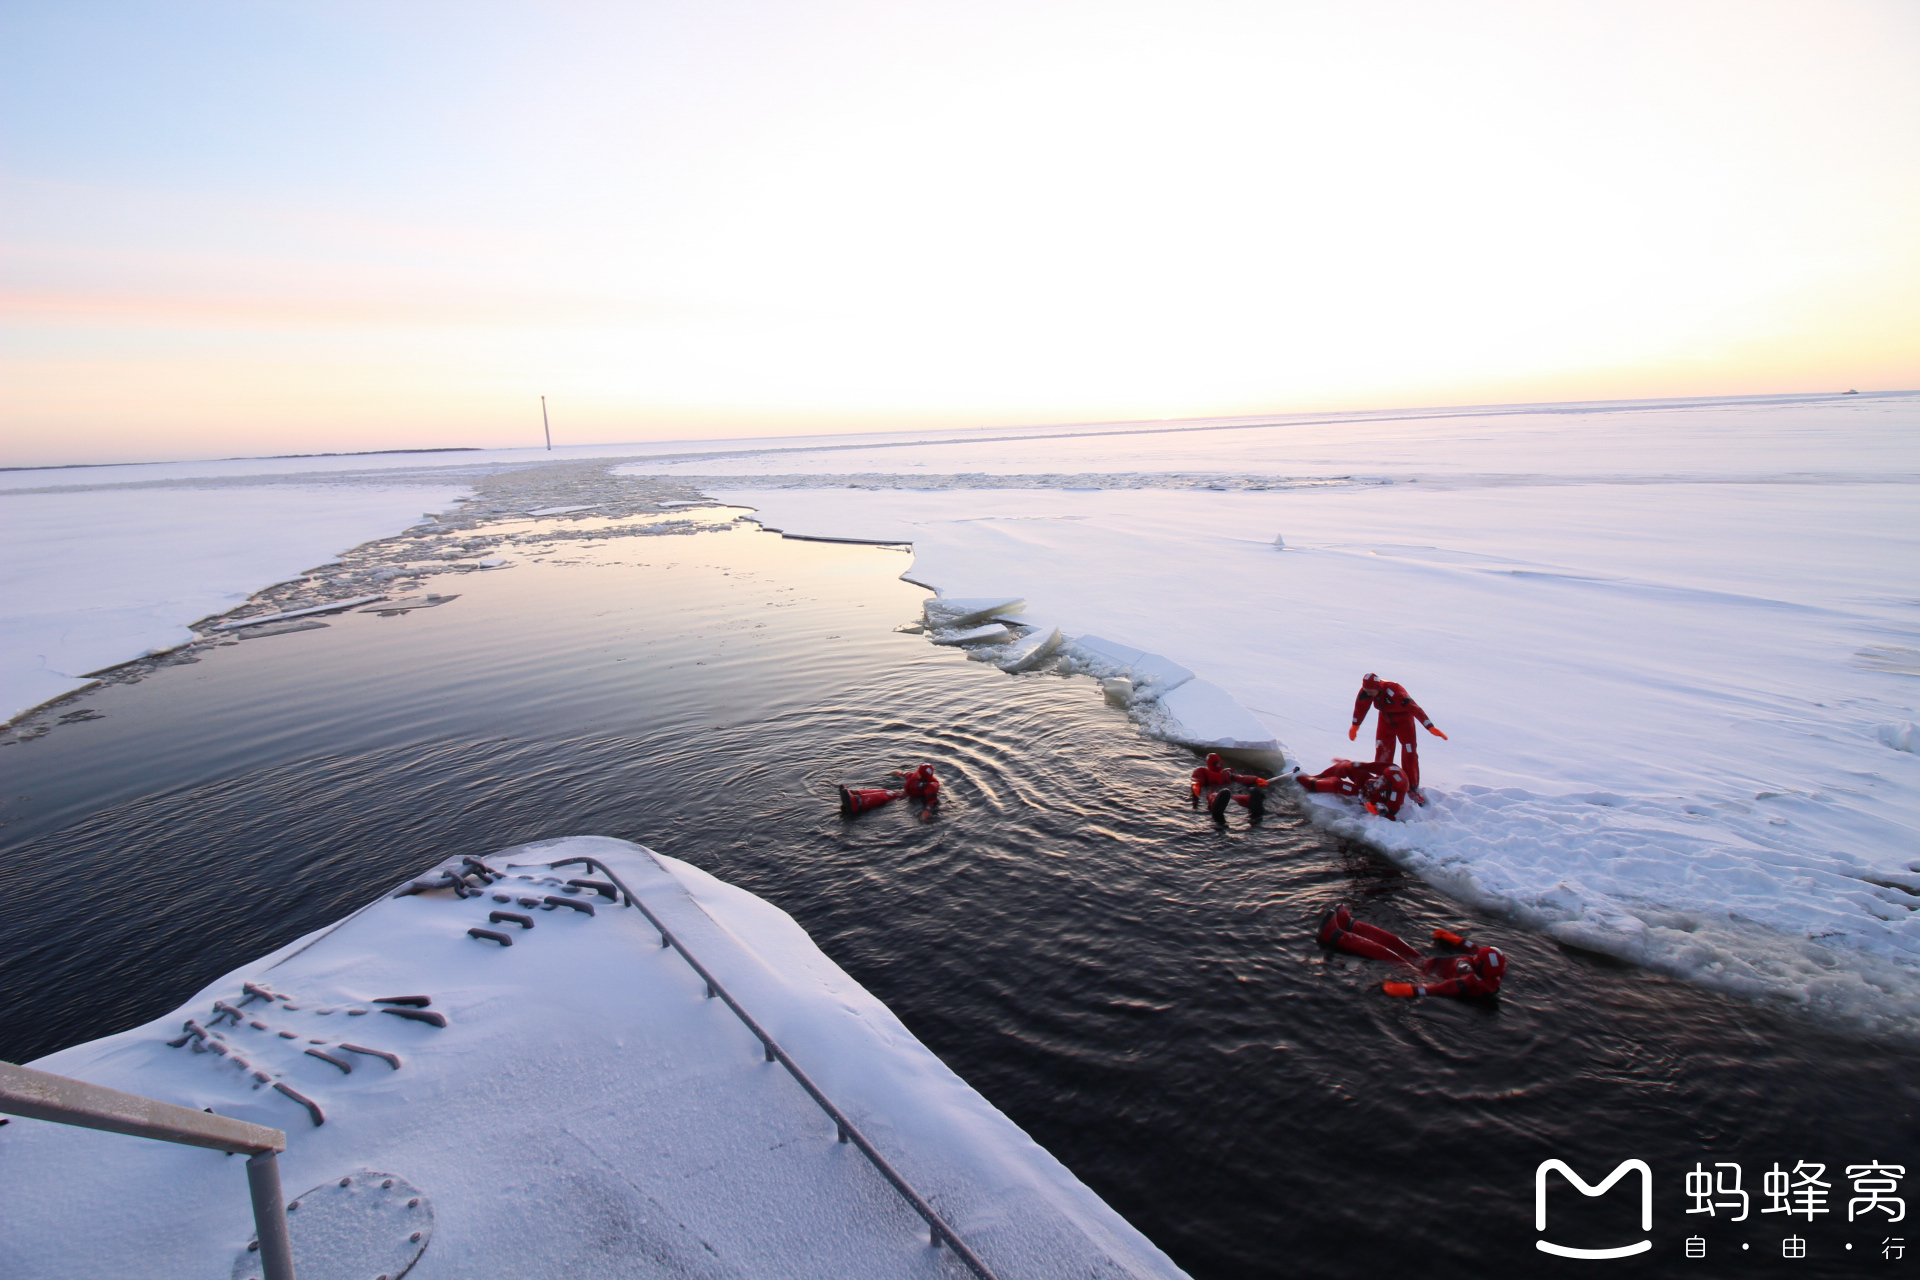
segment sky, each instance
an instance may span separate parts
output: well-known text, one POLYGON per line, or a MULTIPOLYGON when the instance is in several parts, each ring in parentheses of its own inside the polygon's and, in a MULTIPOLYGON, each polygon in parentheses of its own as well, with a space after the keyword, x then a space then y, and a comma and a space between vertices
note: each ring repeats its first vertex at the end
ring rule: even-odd
POLYGON ((0 466, 539 442, 543 394, 560 444, 1493 403, 1920 388, 1920 7, 1903 0, 1618 0, 1542 5, 1534 1, 631 0, 615 3, 10 0, 0 11, 0 240, 5 253, 0 466))

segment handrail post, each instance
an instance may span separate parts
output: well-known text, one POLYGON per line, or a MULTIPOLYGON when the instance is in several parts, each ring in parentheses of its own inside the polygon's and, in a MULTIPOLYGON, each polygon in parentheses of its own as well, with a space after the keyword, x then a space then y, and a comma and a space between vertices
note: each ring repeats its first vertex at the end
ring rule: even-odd
POLYGON ((249 1157, 246 1166, 263 1276, 263 1280, 295 1280, 288 1224, 275 1151, 266 1151, 249 1157))
POLYGON ((282 1131, 10 1063, 0 1062, 0 1112, 27 1118, 249 1156, 247 1170, 264 1280, 295 1280, 285 1209, 275 1154, 286 1148, 286 1134, 282 1131))

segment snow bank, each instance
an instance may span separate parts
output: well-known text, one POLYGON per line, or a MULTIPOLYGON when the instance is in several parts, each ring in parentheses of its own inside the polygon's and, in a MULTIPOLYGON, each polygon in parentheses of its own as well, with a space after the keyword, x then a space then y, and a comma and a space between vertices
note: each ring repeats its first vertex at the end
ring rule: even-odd
POLYGON ((463 487, 410 485, 400 486, 281 485, 200 490, 173 488, 10 494, 0 500, 0 595, 7 601, 0 625, 0 718, 7 719, 87 685, 87 674, 192 640, 187 624, 235 607, 257 590, 291 577, 361 542, 397 532, 432 510, 470 492, 463 487))
MULTIPOLYGON (((619 840, 579 837, 508 849, 487 861, 516 875, 462 901, 447 890, 381 901, 216 982, 166 1018, 40 1059, 34 1067, 286 1130, 282 1177, 288 1196, 367 1168, 405 1177, 432 1200, 435 1231, 412 1280, 518 1280, 616 1274, 814 1277, 950 1277, 961 1272, 854 1146, 835 1142, 835 1127, 676 952, 664 949, 640 912, 576 890, 595 914, 547 906, 582 869, 547 872, 544 863, 588 853, 612 866, 978 1254, 1005 1276, 1179 1277, 1171 1262, 918 1042, 888 1009, 829 960, 784 912, 689 865, 619 840), (383 1013, 378 998, 425 995, 444 1028, 383 1013), (210 1032, 206 1039, 169 1048, 189 1018, 210 1032), (317 1126, 281 1084, 320 1107, 325 1123, 317 1126), (504 930, 513 946, 468 936, 473 927, 504 930), (534 927, 488 920, 495 910, 527 916, 534 927), (221 1026, 215 1000, 242 1010, 221 1026), (275 997, 247 999, 246 982, 275 997)), ((89 1274, 224 1279, 251 1230, 242 1164, 214 1153, 19 1119, 0 1131, 0 1272, 18 1280, 89 1274)))
MULTIPOLYGON (((1910 396, 1824 405, 1554 416, 1522 427, 1534 475, 1413 484, 1328 486, 1264 492, 728 488, 725 495, 782 529, 906 538, 916 549, 911 579, 961 597, 1021 594, 1066 631, 1063 666, 1139 686, 1127 701, 1146 729, 1200 746, 1267 739, 1309 769, 1371 748, 1345 739, 1359 675, 1371 669, 1407 684, 1451 740, 1422 737, 1425 780, 1435 804, 1397 825, 1320 804, 1321 820, 1381 848, 1466 900, 1506 911, 1567 941, 1733 990, 1813 1003, 1839 1019, 1920 1028, 1920 761, 1911 752, 1920 644, 1920 523, 1911 485, 1920 474, 1920 399, 1910 396), (1782 473, 1773 483, 1740 479, 1755 458, 1782 473), (1879 470, 1836 480, 1837 470, 1873 460, 1879 470), (1723 472, 1682 477, 1719 456, 1723 472)), ((1189 437, 1157 437, 1160 454, 1117 461, 1170 472, 1220 460, 1189 437)), ((1490 430, 1481 420, 1438 421, 1406 450, 1436 459, 1479 446, 1446 433, 1490 430)), ((1247 454, 1300 448, 1243 431, 1247 454)))

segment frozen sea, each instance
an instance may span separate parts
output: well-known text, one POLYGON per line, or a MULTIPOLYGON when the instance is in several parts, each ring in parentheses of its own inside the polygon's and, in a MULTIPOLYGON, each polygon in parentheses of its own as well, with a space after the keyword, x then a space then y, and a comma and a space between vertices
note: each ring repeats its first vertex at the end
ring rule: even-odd
MULTIPOLYGON (((1728 1258, 1779 1247, 1773 1219, 1707 1222, 1686 1215, 1682 1175, 1698 1161, 1740 1163, 1751 1186, 1775 1161, 1825 1163, 1842 1195, 1850 1162, 1920 1163, 1914 1051, 1607 959, 1449 898, 1366 845, 1332 837, 1284 794, 1262 828, 1214 828, 1184 802, 1192 751, 1143 734, 1084 677, 1012 676, 891 627, 917 616, 927 592, 899 581, 907 551, 786 540, 740 524, 685 536, 584 537, 615 523, 580 512, 545 520, 501 519, 514 567, 451 578, 458 600, 407 614, 344 613, 322 628, 217 644, 185 663, 63 703, 52 731, 0 749, 10 768, 0 852, 13 899, 33 905, 0 972, 0 1053, 230 1109, 237 1099, 210 1057, 167 1048, 181 1004, 446 857, 591 831, 644 842, 789 912, 836 967, 886 1004, 917 1040, 1200 1280, 1418 1273, 1437 1276, 1579 1272, 1534 1250, 1532 1169, 1550 1155, 1595 1178, 1629 1156, 1656 1170, 1655 1254, 1632 1264, 1635 1275, 1689 1275, 1682 1238, 1710 1239, 1718 1274, 1766 1274, 1728 1258), (1380 966, 1314 947, 1314 924, 1338 900, 1412 939, 1435 927, 1469 930, 1512 954, 1514 973, 1497 1003, 1388 1000, 1380 966), (873 782, 913 759, 935 760, 950 789, 937 822, 898 805, 844 824, 830 801, 834 781, 873 782)), ((459 935, 459 918, 379 952, 378 965, 411 964, 422 944, 459 948, 426 986, 464 1029, 444 1052, 493 1050, 521 960, 546 956, 577 978, 555 1003, 594 1024, 572 1053, 551 1016, 529 1018, 517 1077, 476 1088, 459 1114, 394 1112, 427 1146, 375 1145, 428 1193, 448 1226, 425 1260, 455 1274, 485 1231, 549 1233, 531 1266, 592 1265, 646 1240, 657 1213, 592 1156, 649 1140, 616 1090, 579 1087, 613 1037, 648 1034, 594 1014, 632 975, 608 957, 543 952, 573 919, 544 916, 530 940, 504 953, 459 935), (492 1196, 518 1196, 511 1211, 476 1215, 492 1196), (543 1163, 516 1167, 518 1140, 543 1163)), ((323 1139, 372 1104, 457 1090, 459 1078, 353 1073, 260 1051, 344 1119, 305 1133, 297 1105, 239 1086, 248 1115, 323 1139)), ((134 1177, 87 1181, 82 1162, 60 1176, 88 1183, 113 1241, 133 1239, 129 1194, 177 1248, 210 1225, 220 1274, 244 1233, 244 1198, 194 1188, 190 1223, 134 1177)), ((1869 1235, 1841 1212, 1795 1228, 1813 1244, 1803 1275, 1859 1275, 1869 1235)), ((0 1194, 0 1235, 59 1257, 63 1197, 0 1194)), ((1632 1214, 1564 1192, 1554 1202, 1556 1239, 1612 1244, 1632 1214)), ((669 964, 634 1012, 677 1032, 715 1008, 669 964)), ((737 1240, 712 1237, 730 1258, 804 1247, 809 1196, 737 1240)), ((890 1141, 943 1191, 974 1178, 959 1150, 929 1150, 901 1128, 890 1141)), ((832 1134, 801 1112, 771 1162, 831 1160, 832 1134)), ((859 1256, 889 1275, 928 1252, 908 1220, 859 1256)), ((712 1067, 745 1078, 765 1065, 722 1010, 712 1067)), ((648 1081, 644 1096, 677 1126, 723 1095, 648 1081)), ((294 1193, 351 1160, 338 1141, 303 1142, 294 1193)), ((274 979, 297 998, 354 983, 359 965, 288 975, 274 979)), ((737 1187, 676 1220, 701 1233, 724 1227, 737 1187)), ((439 1042, 418 1029, 384 1041, 422 1072, 439 1042)), ((969 1212, 963 1227, 997 1249, 1004 1226, 969 1212)), ((731 1146, 715 1154, 752 1181, 756 1163, 731 1146)), ((869 1237, 849 1230, 814 1262, 869 1237)), ((814 1042, 806 1063, 830 1065, 833 1047, 814 1042)), ((758 1109, 706 1135, 739 1134, 758 1109)), ((440 901, 435 915, 492 906, 440 901)))
MULTIPOLYGON (((948 596, 1023 598, 1029 622, 1061 628, 1078 669, 1159 682, 1134 708, 1141 729, 1174 742, 1272 747, 1308 771, 1371 746, 1344 736, 1360 673, 1404 682, 1450 738, 1422 740, 1429 807, 1391 825, 1323 800, 1313 810, 1327 830, 1370 843, 1464 902, 1501 911, 1560 940, 1862 1028, 1920 1027, 1920 740, 1915 703, 1920 681, 1920 393, 1519 406, 765 441, 685 442, 564 452, 572 460, 632 457, 618 472, 710 492, 788 534, 912 544, 910 578, 948 596)), ((2 677, 16 707, 83 685, 90 670, 189 639, 188 624, 276 579, 473 492, 467 483, 549 461, 529 450, 341 459, 281 459, 15 472, 6 477, 8 649, 2 677)))

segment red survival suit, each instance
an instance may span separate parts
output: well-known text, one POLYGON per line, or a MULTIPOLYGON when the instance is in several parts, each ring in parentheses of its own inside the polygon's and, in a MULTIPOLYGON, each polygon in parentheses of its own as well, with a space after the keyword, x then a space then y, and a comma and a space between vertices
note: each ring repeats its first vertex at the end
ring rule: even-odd
POLYGON ((1375 765, 1386 766, 1393 762, 1396 741, 1400 745, 1401 762, 1410 792, 1418 792, 1420 777, 1415 730, 1415 720, 1430 732, 1445 739, 1446 735, 1436 728, 1401 684, 1380 680, 1375 673, 1366 673, 1355 702, 1349 740, 1356 739, 1359 728, 1370 709, 1378 711, 1375 765))
POLYGON ((903 779, 903 791, 907 797, 917 799, 929 805, 937 801, 941 786, 930 763, 924 763, 912 772, 895 772, 895 776, 903 779))
POLYGON ((841 816, 848 817, 880 807, 907 794, 904 790, 899 791, 876 788, 849 788, 841 784, 838 788, 840 799, 841 816))
POLYGON ((1191 807, 1198 808, 1205 802, 1210 808, 1214 795, 1223 789, 1230 788, 1237 776, 1227 767, 1217 753, 1209 753, 1202 766, 1192 770, 1191 807))
POLYGON ((1228 804, 1238 804, 1249 810, 1249 824, 1257 824, 1264 819, 1268 794, 1268 780, 1255 775, 1233 774, 1230 781, 1249 788, 1244 794, 1232 791, 1230 787, 1223 787, 1214 792, 1208 803, 1209 814, 1218 823, 1224 823, 1228 804))
POLYGON ((894 771, 894 776, 904 779, 901 790, 839 787, 842 816, 849 817, 884 805, 903 797, 918 799, 929 807, 936 803, 941 786, 930 764, 923 764, 911 772, 894 771))
POLYGON ((1470 944, 1454 933, 1435 929, 1434 941, 1465 949, 1466 953, 1423 958, 1411 944, 1382 928, 1356 920, 1347 904, 1338 904, 1325 918, 1319 932, 1319 944, 1370 958, 1406 965, 1428 980, 1420 983, 1386 981, 1382 990, 1390 996, 1490 996, 1498 993, 1506 970, 1505 956, 1496 948, 1470 944))
POLYGON ((1255 775, 1235 773, 1225 765, 1218 753, 1209 753, 1204 764, 1191 772, 1190 807, 1198 808, 1204 802, 1215 821, 1223 821, 1228 803, 1238 803, 1249 810, 1250 821, 1258 821, 1265 816, 1268 780, 1255 775), (1236 784, 1247 787, 1247 794, 1235 794, 1232 789, 1236 784))
POLYGON ((1370 812, 1394 819, 1407 799, 1410 789, 1406 773, 1395 764, 1361 764, 1337 757, 1329 768, 1316 775, 1296 775, 1295 781, 1306 791, 1360 799, 1370 812))

